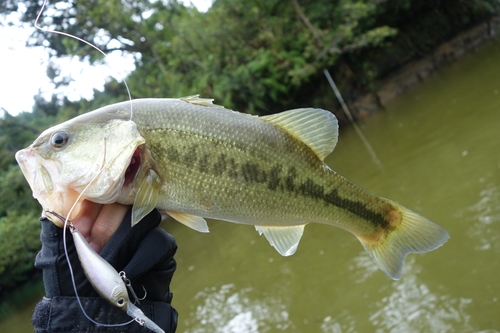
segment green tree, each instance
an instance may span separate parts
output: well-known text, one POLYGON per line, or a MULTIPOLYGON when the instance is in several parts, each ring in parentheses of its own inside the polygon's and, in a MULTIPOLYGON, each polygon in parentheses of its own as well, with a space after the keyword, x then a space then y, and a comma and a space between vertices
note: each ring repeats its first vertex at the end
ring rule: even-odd
MULTIPOLYGON (((199 93, 206 97, 214 97, 217 103, 243 111, 255 113, 270 113, 298 106, 312 105, 330 108, 335 104, 322 73, 323 68, 329 68, 347 98, 374 88, 377 80, 398 66, 424 54, 443 41, 496 11, 500 4, 495 0, 461 1, 446 0, 435 2, 412 0, 395 1, 371 0, 216 0, 208 13, 198 13, 195 9, 187 8, 175 1, 123 0, 89 0, 75 2, 53 1, 43 17, 42 25, 66 32, 94 43, 105 52, 121 51, 135 54, 136 69, 127 80, 135 97, 175 97, 199 93)), ((57 34, 36 32, 31 42, 32 46, 46 44, 56 56, 73 55, 99 62, 102 55, 78 41, 57 34)), ((26 5, 25 21, 33 22, 40 8, 39 1, 18 0, 26 5)), ((19 2, 11 0, 0 9, 7 11, 19 2)), ((128 97, 125 93, 119 95, 123 101, 128 97)))
POLYGON ((25 214, 17 212, 0 218, 0 292, 8 288, 15 287, 28 279, 29 273, 35 271, 33 264, 35 256, 41 245, 39 237, 40 231, 40 225, 37 219, 38 214, 33 213, 25 214))
MULTIPOLYGON (((300 97, 313 77, 318 77, 324 67, 334 65, 341 54, 362 48, 379 46, 386 38, 394 35, 396 30, 385 25, 359 24, 376 13, 376 2, 351 0, 329 1, 310 1, 300 4, 296 1, 218 0, 205 15, 184 7, 176 2, 148 1, 90 0, 76 3, 54 2, 47 12, 51 16, 43 17, 42 25, 66 32, 94 43, 105 52, 122 51, 134 53, 137 59, 137 69, 128 80, 133 94, 142 97, 159 97, 187 95, 197 93, 215 97, 220 104, 246 111, 266 113, 291 106, 307 98, 300 97)), ((41 45, 48 42, 54 53, 59 56, 70 54, 98 61, 100 54, 77 41, 64 36, 43 32, 36 32, 31 45, 41 45)), ((23 1, 28 6, 23 20, 30 22, 34 20, 40 7, 37 1, 23 1)))

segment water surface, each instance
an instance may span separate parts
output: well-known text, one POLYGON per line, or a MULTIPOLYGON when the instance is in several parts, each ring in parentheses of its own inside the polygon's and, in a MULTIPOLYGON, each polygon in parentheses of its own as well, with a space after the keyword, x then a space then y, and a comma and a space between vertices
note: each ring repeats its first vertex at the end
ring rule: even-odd
POLYGON ((296 255, 282 258, 252 227, 214 221, 209 223, 211 233, 205 236, 173 223, 166 228, 174 234, 179 245, 178 270, 173 283, 174 305, 180 312, 179 332, 322 332, 329 333, 354 332, 500 332, 500 157, 500 43, 496 42, 482 48, 479 52, 468 55, 394 101, 384 110, 360 124, 383 164, 383 169, 378 169, 354 132, 349 128, 342 128, 338 146, 326 161, 333 169, 374 193, 397 201, 442 225, 450 232, 452 238, 443 247, 431 253, 408 256, 401 281, 392 281, 378 270, 355 237, 340 229, 323 225, 307 225, 296 255))

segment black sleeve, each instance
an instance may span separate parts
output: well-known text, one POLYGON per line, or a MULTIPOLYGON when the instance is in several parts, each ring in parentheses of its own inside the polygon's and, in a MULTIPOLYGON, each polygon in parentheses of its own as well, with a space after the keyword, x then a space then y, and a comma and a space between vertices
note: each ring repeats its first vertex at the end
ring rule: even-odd
MULTIPOLYGON (((36 332, 103 332, 151 332, 135 322, 124 326, 113 327, 99 326, 87 319, 80 307, 80 303, 87 315, 97 322, 107 324, 117 324, 129 322, 131 318, 124 312, 108 303, 97 294, 86 278, 80 265, 70 232, 66 231, 68 253, 73 269, 79 299, 76 298, 64 252, 62 238, 63 230, 46 219, 41 219, 42 229, 41 237, 42 246, 34 265, 42 270, 46 295, 36 307, 32 320, 36 332)), ((143 287, 146 291, 146 298, 137 305, 144 313, 166 332, 175 332, 177 324, 177 313, 170 303, 172 298, 169 287, 172 276, 175 270, 175 261, 173 257, 177 248, 174 238, 158 227, 161 218, 159 212, 155 210, 133 228, 130 225, 130 212, 112 237, 100 253, 117 271, 124 271, 139 297, 144 296, 143 287)))

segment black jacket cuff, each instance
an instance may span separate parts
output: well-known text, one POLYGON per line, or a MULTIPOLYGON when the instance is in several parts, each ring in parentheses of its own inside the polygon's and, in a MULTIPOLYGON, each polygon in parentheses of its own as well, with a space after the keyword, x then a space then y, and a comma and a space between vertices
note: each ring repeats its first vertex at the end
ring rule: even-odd
MULTIPOLYGON (((124 326, 113 327, 97 326, 86 318, 80 307, 76 297, 63 297, 44 298, 36 305, 32 319, 32 323, 35 329, 35 333, 45 333, 60 332, 58 333, 73 332, 111 333, 126 332, 151 332, 148 328, 140 326, 137 322, 133 322, 124 326)), ((97 322, 105 324, 117 324, 129 322, 132 318, 123 311, 111 305, 101 298, 97 297, 79 297, 86 314, 91 318, 97 322)), ((170 332, 175 332, 177 320, 177 312, 169 303, 161 302, 142 301, 137 306, 152 320, 167 333, 170 332)))

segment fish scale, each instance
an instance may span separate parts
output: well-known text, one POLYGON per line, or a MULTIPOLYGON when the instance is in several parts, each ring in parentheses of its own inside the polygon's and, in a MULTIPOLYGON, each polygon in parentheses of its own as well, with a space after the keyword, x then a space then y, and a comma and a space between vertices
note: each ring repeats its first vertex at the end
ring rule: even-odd
MULTIPOLYGON (((205 139, 196 134, 196 125, 191 125, 192 131, 154 131, 142 133, 151 149, 153 156, 157 155, 160 165, 159 170, 168 170, 165 174, 164 190, 170 192, 160 204, 174 210, 178 209, 190 213, 208 217, 230 219, 239 221, 250 218, 260 220, 260 223, 288 223, 292 217, 302 218, 296 222, 310 222, 302 220, 315 208, 306 210, 302 207, 293 210, 297 216, 291 215, 291 209, 286 209, 288 205, 281 196, 286 192, 276 193, 278 189, 272 190, 266 181, 271 168, 284 169, 275 167, 280 164, 289 162, 291 154, 277 161, 277 156, 271 156, 261 149, 256 149, 250 146, 243 150, 234 142, 244 142, 248 133, 231 131, 231 135, 227 135, 225 142, 205 139), (210 196, 213 206, 200 209, 196 207, 188 207, 199 201, 199 196, 210 196), (276 206, 275 202, 283 206, 281 212, 269 212, 260 206, 263 201, 269 202, 276 206), (173 201, 183 201, 183 207, 176 207, 173 201), (177 194, 181 194, 184 200, 177 200, 177 194), (254 194, 249 196, 249 191, 254 194)), ((285 200, 290 203, 297 204, 288 194, 285 200)), ((297 162, 305 157, 292 156, 297 162)), ((276 131, 275 136, 282 134, 276 131)), ((168 114, 164 117, 168 120, 168 114)))
MULTIPOLYGON (((198 122, 194 118, 189 131, 144 131, 142 134, 150 144, 146 144, 161 163, 160 169, 167 170, 164 189, 173 193, 163 197, 170 198, 177 193, 182 193, 184 203, 196 203, 201 191, 212 198, 214 207, 199 210, 188 207, 175 207, 173 202, 165 201, 160 204, 169 208, 207 217, 228 219, 242 223, 267 225, 298 224, 310 222, 318 222, 330 224, 334 221, 338 221, 338 226, 350 219, 348 208, 338 211, 333 208, 342 207, 341 200, 336 200, 337 204, 330 204, 323 198, 325 189, 343 193, 345 198, 359 198, 366 195, 361 188, 353 186, 344 178, 324 167, 322 162, 308 149, 272 126, 267 126, 270 133, 266 136, 267 141, 282 143, 278 147, 288 152, 280 156, 273 154, 274 150, 267 150, 250 146, 246 150, 238 149, 234 142, 245 142, 245 137, 256 135, 250 131, 241 132, 231 131, 226 138, 226 142, 207 140, 195 134, 198 122), (283 165, 290 165, 293 160, 295 166, 287 170, 283 165), (276 209, 261 209, 263 203, 276 209), (195 177, 196 181, 185 181, 191 177, 195 177), (252 191, 253 195, 247 196, 246 191, 252 191), (200 175, 204 182, 199 182, 200 175), (244 204, 240 199, 243 195, 244 204)), ((357 231, 374 232, 369 224, 361 223, 357 231)), ((164 126, 176 126, 164 121, 164 126)), ((379 202, 374 202, 373 207, 381 206, 379 202)), ((169 120, 168 112, 163 119, 169 120)))
POLYGON ((259 117, 235 112, 212 104, 210 100, 193 96, 179 99, 142 99, 110 105, 75 118, 43 132, 33 145, 15 154, 22 169, 38 200, 46 210, 67 212, 71 191, 83 192, 83 198, 101 203, 116 202, 133 205, 132 219, 134 224, 156 207, 165 211, 180 222, 198 231, 209 232, 205 217, 252 225, 284 256, 295 253, 306 224, 313 222, 337 226, 349 231, 356 236, 373 259, 386 274, 395 279, 400 278, 404 259, 408 253, 430 251, 442 245, 450 236, 440 226, 392 201, 372 194, 333 171, 324 163, 324 159, 335 147, 338 135, 338 125, 334 115, 324 110, 308 108, 291 110, 269 116, 259 117), (42 172, 46 186, 36 180, 42 172), (57 185, 51 192, 47 190, 51 181, 57 185), (86 182, 87 193, 80 186, 86 182), (80 187, 72 186, 78 180, 80 187), (61 170, 57 165, 67 165, 61 170))

